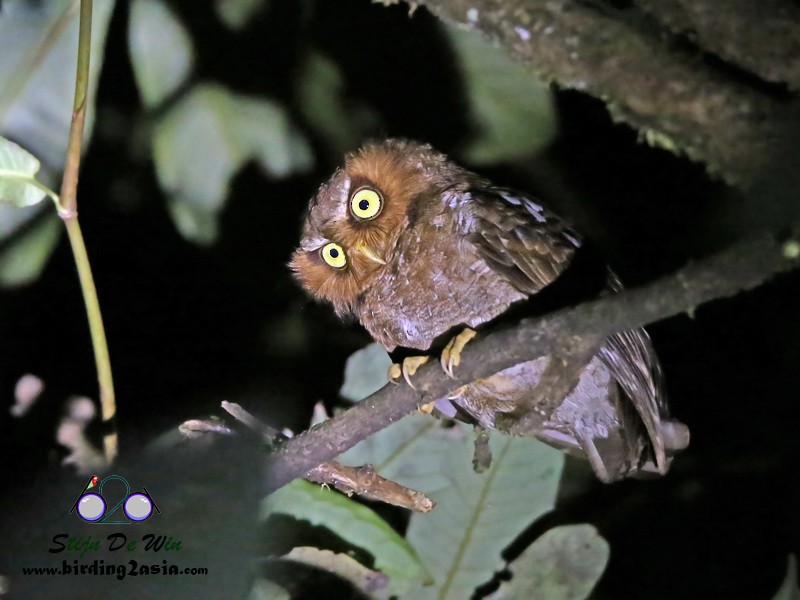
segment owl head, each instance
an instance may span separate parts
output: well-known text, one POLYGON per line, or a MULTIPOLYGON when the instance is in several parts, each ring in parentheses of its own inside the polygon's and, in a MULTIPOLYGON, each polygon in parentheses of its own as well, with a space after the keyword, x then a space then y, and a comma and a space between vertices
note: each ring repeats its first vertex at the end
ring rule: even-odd
POLYGON ((428 145, 400 139, 390 139, 380 142, 371 142, 346 157, 344 166, 339 168, 310 201, 299 246, 293 254, 290 267, 305 289, 318 299, 331 302, 339 315, 350 313, 356 301, 385 270, 392 268, 398 239, 407 228, 440 202, 443 191, 451 187, 462 170, 428 145))

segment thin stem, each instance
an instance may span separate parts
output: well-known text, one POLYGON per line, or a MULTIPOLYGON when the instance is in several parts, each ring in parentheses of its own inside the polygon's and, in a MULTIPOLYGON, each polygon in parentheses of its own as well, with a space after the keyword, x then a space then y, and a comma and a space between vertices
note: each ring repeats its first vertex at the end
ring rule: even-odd
MULTIPOLYGON (((77 189, 81 152, 81 148, 86 112, 90 56, 92 0, 81 0, 79 39, 75 95, 69 135, 65 168, 61 188, 59 213, 65 224, 76 264, 90 328, 100 391, 100 398, 103 422, 110 423, 116 412, 115 396, 108 348, 95 286, 87 253, 77 215, 77 189)), ((116 429, 106 432, 104 439, 105 456, 109 464, 116 458, 118 446, 116 429)))
MULTIPOLYGON (((108 348, 99 303, 88 256, 77 217, 65 220, 65 225, 76 264, 87 313, 94 352, 100 390, 100 398, 103 422, 109 422, 114 416, 116 411, 113 381, 108 348)), ((116 431, 105 434, 104 445, 106 457, 110 463, 117 455, 117 436, 116 431)))

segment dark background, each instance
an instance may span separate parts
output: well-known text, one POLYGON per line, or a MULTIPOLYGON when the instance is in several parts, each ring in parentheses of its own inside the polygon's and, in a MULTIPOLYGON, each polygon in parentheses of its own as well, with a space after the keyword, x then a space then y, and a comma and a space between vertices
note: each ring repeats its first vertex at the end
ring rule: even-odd
MULTIPOLYGON (((118 398, 118 419, 122 456, 136 454, 152 438, 185 419, 218 414, 221 399, 235 400, 275 426, 305 429, 313 403, 320 399, 334 407, 346 357, 369 340, 358 328, 340 324, 328 308, 311 303, 293 281, 285 264, 296 241, 306 201, 339 162, 309 130, 318 161, 312 173, 282 181, 269 181, 252 165, 236 178, 215 245, 203 249, 183 240, 172 225, 147 152, 140 146, 151 120, 141 111, 125 46, 127 11, 121 4, 113 16, 98 95, 96 131, 82 169, 79 193, 80 214, 106 324, 118 398)), ((736 299, 715 302, 649 328, 664 366, 674 414, 692 429, 692 444, 662 481, 591 484, 565 496, 558 510, 530 529, 528 538, 557 522, 594 522, 611 546, 611 560, 593 598, 699 598, 703 597, 770 598, 785 575, 787 553, 800 551, 800 434, 798 276, 791 273, 736 299)), ((602 103, 579 93, 556 90, 560 136, 543 155, 482 172, 501 184, 534 192, 596 240, 627 285, 641 284, 721 247, 752 229, 780 224, 789 184, 770 174, 748 196, 706 177, 703 167, 638 142, 636 131, 612 123, 602 103)), ((173 4, 190 30, 199 54, 196 78, 217 80, 242 93, 270 95, 293 107, 293 83, 304 51, 310 44, 326 52, 344 71, 348 94, 373 106, 382 118, 373 135, 412 136, 451 153, 472 136, 457 65, 438 22, 421 8, 409 20, 406 7, 383 7, 360 0, 309 3, 275 2, 243 33, 230 33, 205 9, 185 0, 173 4)), ((24 373, 37 373, 48 385, 44 396, 24 420, 2 420, 3 504, 28 491, 33 477, 55 471, 62 454, 53 437, 67 396, 97 393, 86 319, 72 259, 65 236, 39 281, 25 289, 0 293, 0 396, 12 398, 14 382, 24 373)), ((522 540, 508 550, 509 557, 522 550, 522 540)), ((402 515, 389 516, 402 527, 402 515)))

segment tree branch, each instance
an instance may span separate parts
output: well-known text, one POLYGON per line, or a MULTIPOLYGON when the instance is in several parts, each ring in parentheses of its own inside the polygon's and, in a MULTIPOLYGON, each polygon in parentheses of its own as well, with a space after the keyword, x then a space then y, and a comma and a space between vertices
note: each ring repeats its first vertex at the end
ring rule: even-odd
POLYGON ((455 387, 550 353, 575 336, 608 336, 615 332, 637 327, 684 312, 692 312, 701 304, 756 287, 777 274, 797 267, 800 262, 800 224, 793 230, 793 238, 782 241, 771 235, 764 234, 741 241, 726 249, 648 285, 557 312, 538 319, 524 321, 514 328, 495 332, 468 345, 462 354, 455 381, 446 377, 435 360, 425 364, 414 377, 416 390, 407 385, 388 385, 345 412, 306 431, 289 440, 270 456, 267 484, 269 492, 296 478, 303 476, 319 464, 331 460, 360 441, 416 410, 418 406, 442 397, 455 387))
POLYGON ((543 80, 587 93, 605 101, 613 117, 637 128, 651 144, 688 155, 732 183, 751 183, 796 137, 798 126, 797 111, 781 86, 764 85, 764 78, 796 87, 797 57, 794 51, 800 38, 800 11, 788 0, 769 0, 769 8, 750 9, 746 39, 762 43, 772 35, 774 49, 756 55, 752 48, 733 51, 741 42, 740 28, 744 23, 730 7, 709 9, 715 0, 694 1, 707 9, 685 10, 680 0, 633 2, 629 9, 617 10, 601 0, 414 0, 411 6, 422 5, 447 22, 481 31, 529 66, 543 80), (783 10, 770 19, 769 10, 783 10), (693 25, 701 29, 692 37, 693 25))
MULTIPOLYGON (((308 480, 323 485, 332 486, 349 496, 357 494, 366 498, 379 501, 419 512, 429 512, 436 504, 423 493, 401 485, 379 475, 372 464, 368 464, 358 467, 345 466, 335 461, 326 461, 316 466, 302 476, 308 480)), ((236 403, 222 401, 221 407, 243 424, 260 435, 267 444, 271 445, 288 438, 278 430, 264 423, 236 403)))

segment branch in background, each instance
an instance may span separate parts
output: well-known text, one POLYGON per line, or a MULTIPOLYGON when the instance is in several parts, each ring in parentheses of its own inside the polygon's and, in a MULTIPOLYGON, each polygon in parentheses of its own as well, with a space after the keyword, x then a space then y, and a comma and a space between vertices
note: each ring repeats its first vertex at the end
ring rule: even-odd
MULTIPOLYGON (((360 467, 349 467, 334 461, 326 461, 308 470, 303 476, 310 481, 324 485, 330 485, 349 496, 356 494, 369 499, 379 501, 419 512, 429 512, 436 504, 423 493, 406 487, 378 475, 373 466, 368 464, 360 467)), ((287 438, 280 432, 261 421, 236 403, 222 401, 221 407, 243 424, 257 433, 270 445, 287 438)))
POLYGON ((555 0, 544 2, 533 0, 415 0, 411 6, 423 5, 445 21, 483 32, 531 67, 538 76, 562 87, 580 90, 605 101, 613 117, 636 127, 651 144, 687 154, 733 183, 748 184, 788 146, 799 128, 794 109, 780 89, 769 89, 758 78, 762 77, 797 87, 798 62, 795 50, 800 42, 800 10, 789 0, 769 0, 749 9, 744 20, 724 2, 724 8, 715 0, 673 0, 645 1, 643 10, 635 0, 629 9, 619 10, 600 0, 555 0), (683 30, 698 27, 692 42, 709 45, 693 47, 683 30), (738 50, 743 26, 752 44, 738 50), (728 57, 737 60, 733 68, 724 62, 728 57), (717 49, 721 53, 718 61, 709 60, 717 49), (657 21, 663 15, 667 23, 657 21))
POLYGON ((388 385, 345 412, 308 430, 287 441, 271 456, 267 488, 271 491, 308 472, 321 463, 331 460, 360 441, 416 410, 419 406, 443 397, 454 388, 513 366, 551 353, 576 337, 606 337, 616 332, 634 328, 685 312, 691 313, 701 304, 757 287, 777 274, 800 265, 800 227, 798 223, 792 240, 782 241, 771 235, 764 234, 738 242, 727 249, 646 286, 590 302, 537 319, 524 321, 515 328, 499 331, 473 341, 463 351, 455 381, 444 375, 437 361, 428 361, 414 376, 415 390, 407 385, 388 385))

